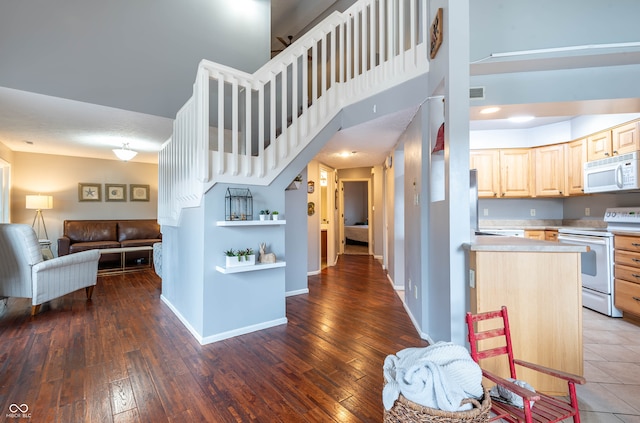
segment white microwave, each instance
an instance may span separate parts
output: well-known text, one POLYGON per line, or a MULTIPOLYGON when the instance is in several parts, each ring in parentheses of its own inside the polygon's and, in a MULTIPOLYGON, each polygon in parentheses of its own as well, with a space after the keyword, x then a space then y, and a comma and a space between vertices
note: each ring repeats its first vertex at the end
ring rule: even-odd
POLYGON ((599 160, 588 162, 584 164, 584 192, 588 193, 609 192, 631 190, 636 190, 640 189, 639 164, 638 151, 630 153, 611 157, 599 160))

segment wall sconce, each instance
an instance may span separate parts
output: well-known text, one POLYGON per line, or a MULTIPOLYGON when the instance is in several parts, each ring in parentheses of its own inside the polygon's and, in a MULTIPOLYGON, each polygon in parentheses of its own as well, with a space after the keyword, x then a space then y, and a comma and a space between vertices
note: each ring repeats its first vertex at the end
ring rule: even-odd
POLYGON ((130 149, 129 148, 129 143, 123 143, 123 144, 122 148, 112 150, 117 157, 121 160, 126 162, 134 158, 137 154, 137 152, 130 149))
POLYGON ((37 236, 40 240, 40 227, 41 223, 44 231, 45 237, 48 241, 48 236, 42 212, 42 210, 51 209, 53 208, 53 197, 44 195, 26 195, 26 209, 36 210, 32 226, 35 230, 36 220, 37 222, 37 236))

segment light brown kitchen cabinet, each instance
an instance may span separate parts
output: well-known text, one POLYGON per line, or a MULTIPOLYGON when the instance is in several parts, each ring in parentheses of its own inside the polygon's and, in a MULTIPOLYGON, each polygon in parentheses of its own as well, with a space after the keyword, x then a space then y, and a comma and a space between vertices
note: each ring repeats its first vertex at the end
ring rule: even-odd
POLYGON ((565 144, 555 144, 542 147, 534 148, 535 178, 535 190, 536 196, 557 197, 566 195, 565 182, 566 184, 565 171, 566 167, 565 160, 565 152, 566 148, 565 144))
POLYGON ((545 240, 545 230, 525 230, 524 235, 525 238, 541 240, 545 240))
POLYGON ((614 272, 615 278, 614 301, 615 306, 623 312, 623 317, 628 318, 640 324, 640 236, 630 235, 615 235, 614 237, 614 272))
POLYGON ((531 174, 532 164, 532 154, 531 149, 501 149, 499 154, 500 158, 500 192, 499 197, 505 198, 520 197, 529 197, 533 195, 531 174))
POLYGON ((598 160, 604 158, 611 157, 613 150, 612 145, 611 130, 607 130, 587 137, 587 157, 588 161, 598 160))
MULTIPOLYGON (((518 356, 522 359, 579 375, 583 374, 581 267, 580 252, 492 251, 485 249, 474 250, 470 251, 470 269, 473 275, 470 291, 470 312, 475 313, 497 310, 503 305, 508 306, 513 346, 514 350, 526 356, 518 356)), ((518 368, 518 376, 532 385, 538 390, 553 395, 567 395, 567 383, 524 368, 518 368)), ((483 367, 495 374, 504 374, 506 364, 488 359, 483 362, 483 367)))
POLYGON ((584 163, 587 162, 587 142, 586 138, 573 141, 566 144, 566 190, 568 195, 580 195, 584 194, 584 185, 583 181, 584 177, 584 163))
POLYGON ((624 154, 639 150, 640 150, 640 122, 636 121, 613 128, 611 132, 612 134, 612 144, 613 154, 624 154))
POLYGON ((558 242, 558 230, 546 230, 544 231, 545 235, 544 239, 547 241, 558 242))
POLYGON ((500 190, 500 165, 499 150, 474 150, 470 152, 470 169, 477 169, 477 174, 478 196, 481 198, 493 198, 498 197, 500 190))

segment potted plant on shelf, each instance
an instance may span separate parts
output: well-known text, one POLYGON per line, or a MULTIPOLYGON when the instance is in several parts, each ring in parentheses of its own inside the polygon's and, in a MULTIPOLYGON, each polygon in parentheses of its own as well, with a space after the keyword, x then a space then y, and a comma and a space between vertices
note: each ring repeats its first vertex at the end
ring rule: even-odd
POLYGON ((273 220, 278 220, 279 216, 279 212, 277 211, 273 211, 271 214, 273 220))
POLYGON ((261 222, 262 221, 267 220, 268 217, 270 213, 271 212, 267 209, 263 210, 260 210, 259 214, 261 222))
POLYGON ((224 253, 226 256, 226 268, 233 267, 252 265, 255 264, 255 255, 253 249, 249 248, 245 249, 237 250, 230 249, 225 251, 224 253))
POLYGON ((301 174, 298 174, 294 179, 290 185, 285 189, 289 190, 295 190, 299 189, 303 179, 301 174))

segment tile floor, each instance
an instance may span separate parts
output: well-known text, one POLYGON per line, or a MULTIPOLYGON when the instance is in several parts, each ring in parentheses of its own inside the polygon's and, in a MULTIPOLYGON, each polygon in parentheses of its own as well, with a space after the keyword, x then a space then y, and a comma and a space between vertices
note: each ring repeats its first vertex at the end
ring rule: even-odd
POLYGON ((640 327, 618 318, 610 318, 583 307, 584 376, 588 383, 577 387, 582 421, 586 423, 640 423, 640 327))

